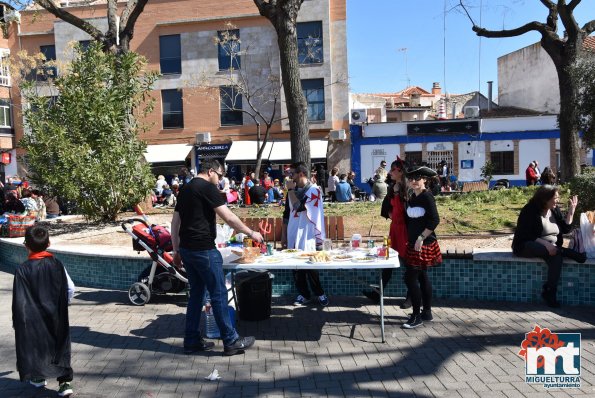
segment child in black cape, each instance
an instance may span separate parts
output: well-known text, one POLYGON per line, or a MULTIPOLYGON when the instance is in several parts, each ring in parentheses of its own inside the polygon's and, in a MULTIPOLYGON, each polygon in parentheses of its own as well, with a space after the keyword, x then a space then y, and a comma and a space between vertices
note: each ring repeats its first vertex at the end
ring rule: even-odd
POLYGON ((34 225, 27 229, 25 235, 25 245, 29 254, 28 259, 16 269, 13 287, 12 309, 17 361, 17 368, 21 381, 27 381, 35 387, 43 387, 47 385, 46 378, 57 377, 59 385, 58 395, 63 397, 73 394, 71 383, 73 376, 71 365, 71 345, 68 312, 68 303, 74 292, 74 286, 61 262, 46 251, 50 244, 48 231, 44 226, 34 225))

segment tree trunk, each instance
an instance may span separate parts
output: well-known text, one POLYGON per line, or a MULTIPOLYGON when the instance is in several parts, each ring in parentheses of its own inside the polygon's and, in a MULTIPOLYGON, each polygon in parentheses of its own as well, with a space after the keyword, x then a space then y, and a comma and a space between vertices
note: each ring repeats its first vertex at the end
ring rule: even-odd
POLYGON ((577 93, 577 89, 576 84, 569 74, 567 65, 561 65, 557 70, 559 80, 560 100, 559 125, 560 133, 560 151, 561 173, 562 181, 567 182, 573 177, 580 174, 580 150, 578 132, 578 117, 576 105, 577 93))
POLYGON ((309 125, 308 126, 307 103, 301 86, 300 73, 300 69, 298 61, 298 54, 296 28, 292 25, 291 21, 285 21, 277 26, 278 42, 280 53, 280 61, 282 74, 283 86, 286 99, 286 104, 291 132, 290 138, 291 144, 291 158, 292 162, 305 162, 309 170, 311 161, 310 154, 309 125))

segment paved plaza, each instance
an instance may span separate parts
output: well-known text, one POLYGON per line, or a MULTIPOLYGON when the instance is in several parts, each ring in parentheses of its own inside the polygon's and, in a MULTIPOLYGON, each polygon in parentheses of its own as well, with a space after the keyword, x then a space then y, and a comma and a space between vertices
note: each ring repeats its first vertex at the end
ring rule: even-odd
MULTIPOLYGON (((556 397, 595 396, 595 309, 591 307, 569 307, 553 312, 538 304, 437 300, 434 310, 434 320, 417 329, 406 331, 400 328, 409 311, 398 309, 397 299, 387 298, 387 343, 380 343, 379 309, 361 297, 332 297, 329 308, 290 306, 287 298, 274 298, 272 318, 261 322, 239 322, 238 329, 242 335, 256 335, 257 341, 254 348, 239 356, 223 357, 221 341, 212 352, 184 356, 182 350, 185 304, 184 296, 171 296, 155 300, 143 307, 129 306, 126 292, 85 288, 79 288, 70 310, 75 396, 84 397, 340 397, 556 397), (581 388, 546 390, 541 384, 526 384, 524 360, 517 355, 526 333, 536 324, 558 333, 582 332, 581 388), (217 382, 203 379, 216 368, 221 378, 217 382)), ((18 380, 10 306, 13 276, 0 271, 0 302, 5 303, 0 315, 0 397, 56 397, 57 382, 49 379, 47 389, 36 389, 18 380)))

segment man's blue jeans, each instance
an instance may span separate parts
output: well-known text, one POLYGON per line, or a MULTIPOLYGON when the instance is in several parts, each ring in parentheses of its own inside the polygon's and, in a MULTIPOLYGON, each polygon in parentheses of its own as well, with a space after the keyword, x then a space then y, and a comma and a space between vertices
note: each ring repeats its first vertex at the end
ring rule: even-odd
POLYGON ((179 251, 183 261, 190 287, 190 295, 187 308, 184 344, 185 348, 198 345, 202 337, 199 330, 200 316, 205 297, 205 289, 209 292, 213 312, 224 346, 230 346, 240 337, 232 326, 229 314, 227 295, 222 265, 223 261, 220 252, 216 249, 197 251, 180 248, 179 251))

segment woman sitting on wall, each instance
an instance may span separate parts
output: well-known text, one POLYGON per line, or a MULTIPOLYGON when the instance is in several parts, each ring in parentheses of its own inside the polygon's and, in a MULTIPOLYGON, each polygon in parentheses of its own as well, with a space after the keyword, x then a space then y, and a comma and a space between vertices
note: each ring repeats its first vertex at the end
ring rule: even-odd
POLYGON ((536 190, 533 196, 520 212, 512 244, 513 253, 517 256, 524 257, 540 257, 546 262, 548 268, 546 281, 543 287, 542 296, 549 307, 560 307, 556 298, 558 282, 560 277, 563 260, 563 256, 569 257, 579 262, 586 262, 586 255, 562 247, 564 233, 570 232, 572 220, 578 201, 576 194, 569 199, 568 210, 565 218, 558 206, 560 194, 557 187, 550 185, 543 185, 536 190))

